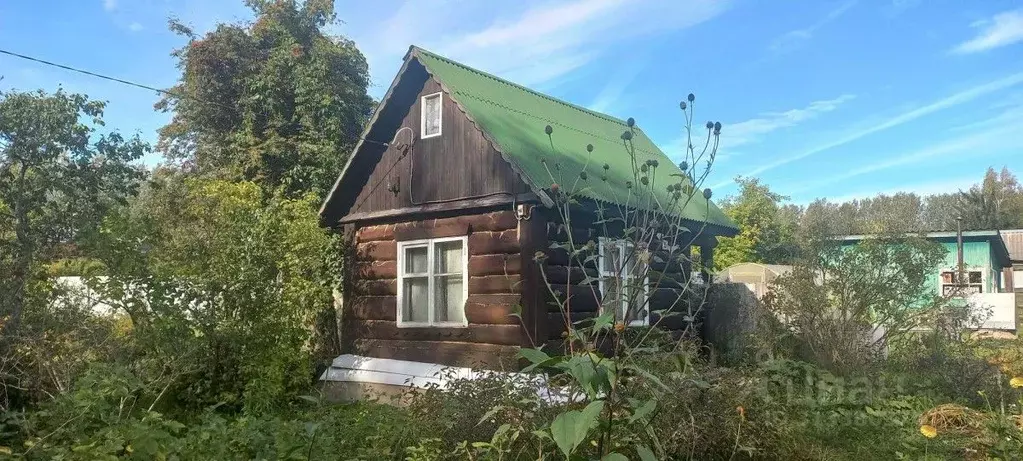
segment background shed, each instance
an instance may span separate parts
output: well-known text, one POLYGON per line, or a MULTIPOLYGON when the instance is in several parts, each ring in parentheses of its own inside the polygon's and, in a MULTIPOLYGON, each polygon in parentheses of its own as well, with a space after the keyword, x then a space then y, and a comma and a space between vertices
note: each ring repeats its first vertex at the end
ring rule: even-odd
POLYGON ((743 284, 759 299, 767 293, 769 286, 775 279, 792 271, 792 266, 784 265, 753 263, 738 263, 727 268, 721 271, 719 275, 720 280, 724 282, 743 284))

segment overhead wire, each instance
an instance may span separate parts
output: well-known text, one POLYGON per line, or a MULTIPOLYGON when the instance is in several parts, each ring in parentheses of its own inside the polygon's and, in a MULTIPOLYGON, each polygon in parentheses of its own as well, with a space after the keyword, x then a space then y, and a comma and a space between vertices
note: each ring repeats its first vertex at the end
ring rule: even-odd
MULTIPOLYGON (((29 61, 70 71, 105 80, 155 92, 159 94, 165 95, 180 99, 190 99, 197 102, 214 105, 230 110, 237 110, 237 108, 228 106, 224 104, 199 98, 192 95, 182 94, 166 89, 159 88, 149 85, 135 82, 59 63, 15 52, 0 48, 0 54, 6 55, 29 61)), ((363 141, 380 145, 388 146, 388 143, 364 138, 358 138, 363 141)))

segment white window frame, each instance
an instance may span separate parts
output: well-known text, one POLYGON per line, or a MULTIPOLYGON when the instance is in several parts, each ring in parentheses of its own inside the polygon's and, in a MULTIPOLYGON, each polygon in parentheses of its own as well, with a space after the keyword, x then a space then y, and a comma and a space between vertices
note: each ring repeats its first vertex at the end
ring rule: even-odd
POLYGON ((421 101, 421 132, 421 139, 424 139, 441 136, 443 129, 443 92, 437 92, 431 94, 422 96, 421 101), (425 109, 427 100, 432 98, 438 98, 438 115, 439 119, 437 125, 438 129, 437 133, 431 134, 426 133, 427 123, 425 109))
MULTIPOLYGON (((981 275, 981 281, 979 284, 966 282, 965 286, 975 285, 979 285, 981 290, 977 293, 987 293, 988 271, 981 267, 971 266, 964 266, 964 272, 968 280, 970 272, 979 272, 981 275)), ((958 268, 954 267, 940 270, 937 276, 938 280, 938 290, 940 296, 945 296, 945 286, 956 286, 958 285, 954 282, 950 284, 943 281, 942 274, 949 272, 958 273, 958 268)), ((995 290, 997 291, 997 286, 995 290)))
MULTIPOLYGON (((627 251, 632 244, 622 239, 614 239, 601 236, 598 240, 599 256, 598 262, 599 286, 602 297, 607 295, 605 278, 610 277, 620 277, 622 282, 620 286, 628 286, 630 279, 635 277, 629 273, 630 266, 626 261, 626 256, 632 251, 627 251), (624 265, 621 269, 621 274, 616 273, 613 267, 610 272, 604 270, 606 254, 606 248, 612 246, 619 252, 619 260, 624 265)), ((651 317, 649 271, 645 273, 643 284, 644 290, 644 305, 646 313, 645 318, 627 321, 627 326, 649 326, 651 317)), ((623 297, 618 314, 626 315, 630 309, 628 297, 623 297)), ((601 303, 602 314, 604 307, 601 303)))
POLYGON ((396 323, 398 328, 421 327, 468 327, 468 322, 465 312, 465 307, 468 296, 468 239, 465 235, 458 237, 450 237, 401 241, 397 242, 397 312, 396 323), (449 242, 458 240, 462 245, 462 312, 462 321, 453 321, 437 322, 433 320, 435 313, 435 278, 444 274, 435 274, 435 246, 439 243, 449 242), (404 289, 406 248, 427 247, 427 271, 425 275, 428 281, 427 305, 428 313, 426 322, 404 321, 404 289))

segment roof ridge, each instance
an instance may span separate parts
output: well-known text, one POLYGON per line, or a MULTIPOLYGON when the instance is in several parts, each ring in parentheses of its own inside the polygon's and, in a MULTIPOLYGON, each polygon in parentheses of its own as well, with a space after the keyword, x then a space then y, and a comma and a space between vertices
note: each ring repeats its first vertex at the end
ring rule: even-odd
MULTIPOLYGON (((410 48, 409 53, 420 52, 432 57, 463 68, 470 71, 527 92, 544 99, 560 104, 596 117, 627 126, 626 122, 616 117, 589 109, 548 95, 519 84, 510 81, 435 53, 413 44, 410 48)), ((637 126, 633 128, 640 129, 637 126)))

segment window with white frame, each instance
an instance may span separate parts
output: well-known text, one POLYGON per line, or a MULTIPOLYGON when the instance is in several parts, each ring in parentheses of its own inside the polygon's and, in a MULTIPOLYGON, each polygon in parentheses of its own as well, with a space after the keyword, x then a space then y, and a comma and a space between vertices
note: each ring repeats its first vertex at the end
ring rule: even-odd
POLYGON ((398 242, 398 309, 397 322, 399 327, 418 326, 467 326, 464 308, 468 287, 467 254, 467 237, 452 237, 398 242))
MULTIPOLYGON (((983 293, 984 282, 983 271, 974 269, 966 269, 964 272, 964 280, 962 284, 962 290, 961 294, 983 293)), ((959 289, 960 287, 958 270, 946 270, 941 272, 940 277, 940 282, 941 292, 943 296, 955 295, 960 293, 959 289)))
POLYGON ((604 300, 602 308, 616 307, 615 318, 631 326, 650 325, 650 315, 648 302, 649 288, 646 265, 639 261, 638 255, 631 243, 618 239, 600 238, 599 251, 599 268, 600 274, 599 287, 604 300))
POLYGON ((438 92, 433 94, 427 95, 422 97, 421 112, 421 138, 427 138, 441 135, 442 121, 442 93, 438 92))

